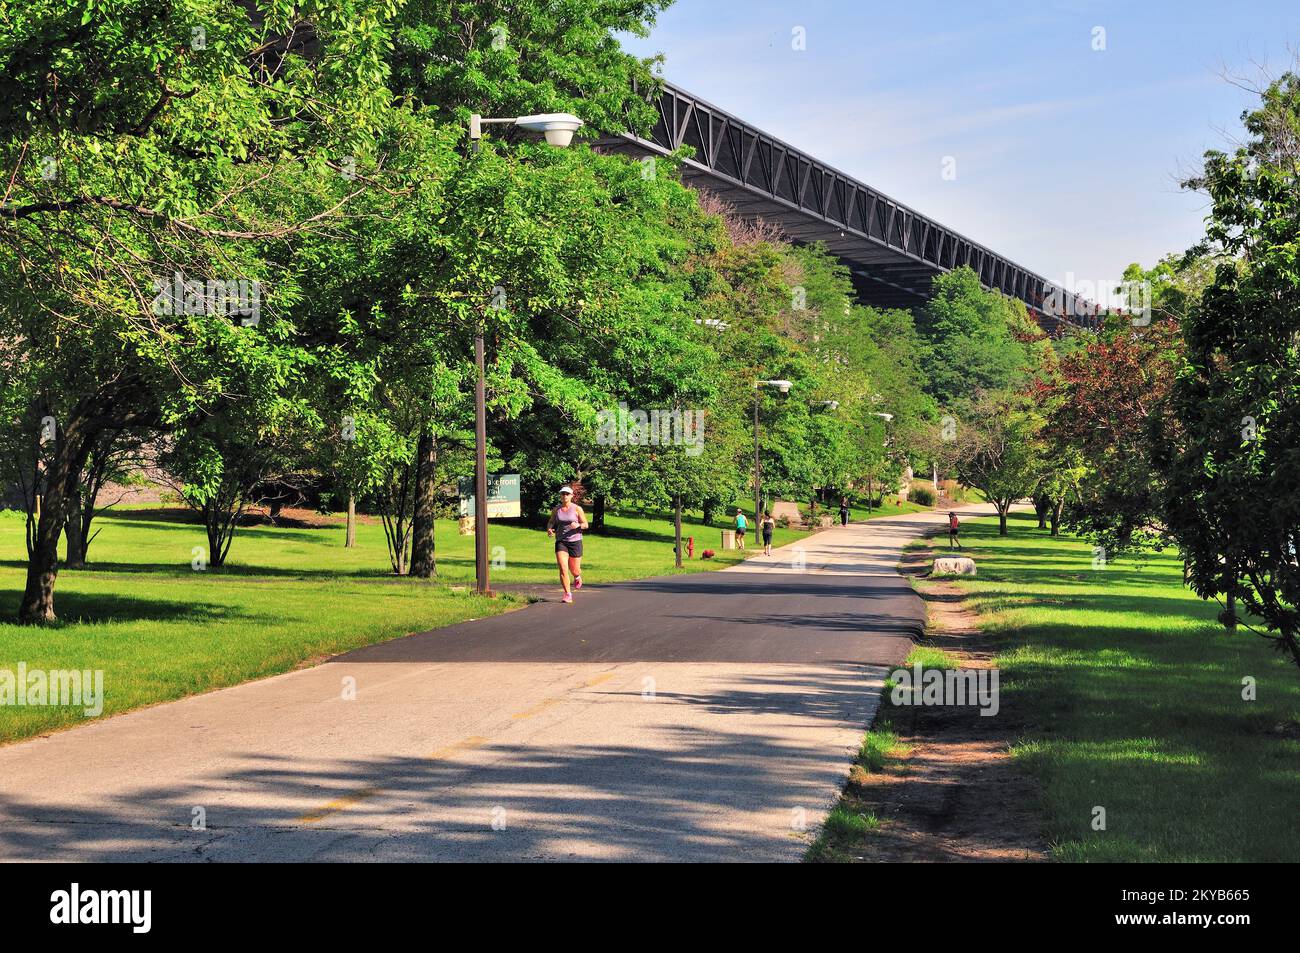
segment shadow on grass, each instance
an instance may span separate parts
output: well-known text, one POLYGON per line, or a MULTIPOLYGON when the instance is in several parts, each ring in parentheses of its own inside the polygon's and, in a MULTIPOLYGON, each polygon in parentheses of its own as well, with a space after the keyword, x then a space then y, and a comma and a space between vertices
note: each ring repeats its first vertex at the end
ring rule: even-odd
MULTIPOLYGON (((256 616, 238 607, 194 600, 182 601, 114 594, 91 594, 60 590, 56 598, 57 621, 54 627, 66 627, 89 623, 147 621, 191 622, 197 625, 233 619, 250 619, 256 616)), ((17 590, 0 594, 0 622, 16 620, 21 595, 17 590)), ((19 634, 25 631, 37 633, 46 630, 39 628, 16 628, 19 634)))
POLYGON ((1300 682, 1291 666, 1247 630, 1231 637, 1214 621, 1219 607, 1182 589, 1178 563, 1172 554, 1152 555, 1145 566, 1128 563, 1091 570, 1089 543, 1065 536, 1081 566, 1073 572, 1061 572, 1062 553, 1046 541, 1024 539, 1035 531, 1022 520, 1013 522, 1010 538, 1000 538, 988 521, 970 528, 969 538, 981 575, 961 585, 982 609, 995 611, 1004 706, 1023 715, 1031 725, 1016 749, 1017 758, 1040 778, 1056 859, 1118 861, 1294 861, 1300 858, 1300 830, 1294 825, 1294 806, 1300 798, 1300 682), (1106 809, 1106 831, 1092 829, 1098 806, 1106 809), (1243 679, 1258 687, 1254 699, 1243 698, 1243 679))

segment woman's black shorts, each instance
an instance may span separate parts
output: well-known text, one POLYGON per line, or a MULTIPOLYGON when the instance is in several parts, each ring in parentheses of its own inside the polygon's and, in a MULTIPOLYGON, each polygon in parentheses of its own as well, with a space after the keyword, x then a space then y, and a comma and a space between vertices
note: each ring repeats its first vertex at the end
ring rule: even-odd
POLYGON ((558 553, 563 551, 573 558, 579 558, 583 556, 583 543, 582 539, 565 541, 556 539, 555 550, 558 553))

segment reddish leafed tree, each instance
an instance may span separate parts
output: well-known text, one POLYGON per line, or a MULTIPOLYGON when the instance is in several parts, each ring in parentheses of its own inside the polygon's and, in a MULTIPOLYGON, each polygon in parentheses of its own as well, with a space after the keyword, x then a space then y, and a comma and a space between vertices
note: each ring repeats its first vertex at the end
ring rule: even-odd
POLYGON ((1053 405, 1047 430, 1048 439, 1079 464, 1079 477, 1063 507, 1062 521, 1066 528, 1087 538, 1115 554, 1143 546, 1163 547, 1170 542, 1161 514, 1162 479, 1150 453, 1154 436, 1171 426, 1166 402, 1180 362, 1179 326, 1169 319, 1138 328, 1122 320, 1111 323, 1086 347, 1062 358, 1051 398, 1053 405))
POLYGON ((722 218, 732 243, 737 246, 744 247, 760 243, 779 244, 787 241, 786 235, 779 226, 762 218, 742 216, 735 207, 725 201, 715 193, 698 188, 696 192, 700 206, 705 212, 722 218))

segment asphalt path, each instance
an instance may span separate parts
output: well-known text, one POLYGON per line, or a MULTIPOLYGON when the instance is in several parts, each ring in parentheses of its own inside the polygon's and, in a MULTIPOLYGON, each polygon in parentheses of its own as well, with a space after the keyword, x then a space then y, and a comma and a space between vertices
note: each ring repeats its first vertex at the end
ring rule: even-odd
POLYGON ((374 860, 798 860, 839 793, 890 668, 903 660, 923 622, 922 604, 894 569, 907 541, 945 521, 943 514, 920 514, 837 527, 727 570, 583 588, 572 606, 549 600, 512 613, 418 634, 351 652, 314 667, 126 714, 0 749, 0 859, 141 861, 374 860))

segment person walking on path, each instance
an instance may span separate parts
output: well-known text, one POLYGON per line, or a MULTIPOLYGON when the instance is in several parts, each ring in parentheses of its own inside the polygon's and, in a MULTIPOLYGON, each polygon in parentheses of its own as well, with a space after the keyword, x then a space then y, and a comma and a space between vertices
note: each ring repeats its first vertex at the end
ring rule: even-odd
POLYGON ((747 527, 747 520, 742 510, 739 507, 736 512, 735 523, 735 536, 737 548, 741 551, 745 551, 745 534, 747 527))
POLYGON ((769 512, 764 512, 760 525, 765 556, 770 556, 772 553, 772 539, 775 526, 775 521, 769 512))
POLYGON ((583 552, 582 531, 588 528, 589 524, 582 508, 573 503, 573 489, 567 485, 560 488, 560 505, 553 509, 547 525, 547 535, 555 537, 556 560, 563 592, 562 602, 573 603, 570 579, 574 590, 582 588, 581 563, 583 552))
POLYGON ((955 549, 962 549, 958 536, 959 532, 959 521, 955 512, 951 511, 948 513, 949 521, 950 550, 955 549))
POLYGON ((839 514, 840 513, 841 526, 847 526, 850 512, 848 499, 846 496, 841 498, 839 514))

